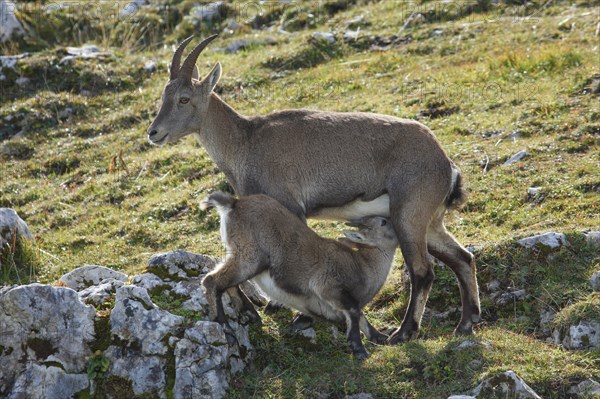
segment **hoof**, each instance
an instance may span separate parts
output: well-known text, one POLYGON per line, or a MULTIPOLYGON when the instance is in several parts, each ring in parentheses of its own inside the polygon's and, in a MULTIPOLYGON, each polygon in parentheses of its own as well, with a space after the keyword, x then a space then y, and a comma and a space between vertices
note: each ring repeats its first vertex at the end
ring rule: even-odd
POLYGON ((295 332, 303 330, 310 328, 313 324, 313 319, 309 316, 305 315, 301 313, 298 313, 294 318, 292 322, 292 331, 296 331, 295 332))
POLYGON ((372 337, 369 341, 375 344, 382 345, 386 344, 388 342, 389 336, 387 335, 381 334, 381 335, 376 337, 372 337))
POLYGON ((283 307, 273 302, 269 302, 265 307, 263 311, 264 311, 265 314, 271 314, 275 313, 281 309, 283 307))
POLYGON ((395 345, 403 343, 416 338, 418 336, 418 332, 416 331, 402 331, 402 328, 398 328, 392 335, 390 335, 387 341, 387 344, 391 345, 395 345))
POLYGON ((370 357, 370 353, 365 349, 363 348, 362 350, 354 351, 353 354, 356 359, 360 361, 363 361, 369 358, 370 357))
POLYGON ((456 336, 463 336, 472 335, 474 334, 471 322, 467 322, 463 323, 461 322, 457 327, 454 332, 456 336))

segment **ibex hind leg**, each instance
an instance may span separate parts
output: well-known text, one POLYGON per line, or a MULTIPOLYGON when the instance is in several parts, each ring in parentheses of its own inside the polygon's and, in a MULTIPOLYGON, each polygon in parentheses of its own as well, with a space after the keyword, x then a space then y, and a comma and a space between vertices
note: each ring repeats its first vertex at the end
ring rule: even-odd
POLYGON ((426 201, 421 201, 419 196, 403 198, 397 198, 396 202, 392 199, 390 210, 392 220, 399 242, 401 251, 409 272, 411 286, 410 301, 401 326, 389 338, 388 343, 397 344, 417 337, 422 317, 434 277, 433 269, 427 253, 426 236, 427 226, 433 212, 429 212, 426 201))
POLYGON ((365 335, 370 342, 377 344, 383 344, 388 340, 388 335, 384 334, 379 331, 373 326, 370 323, 366 318, 364 314, 362 314, 359 321, 360 325, 360 329, 365 335))
POLYGON ((254 306, 252 302, 240 287, 239 285, 234 288, 230 289, 230 295, 232 295, 231 290, 238 299, 241 303, 240 309, 246 312, 249 318, 251 323, 261 323, 261 318, 254 306))
MULTIPOLYGON (((225 290, 232 287, 236 287, 236 294, 239 289, 237 285, 259 274, 262 270, 262 266, 259 261, 253 262, 235 257, 229 257, 219 266, 214 270, 206 275, 202 283, 205 289, 207 300, 209 307, 209 315, 212 319, 217 321, 222 324, 226 324, 226 319, 222 301, 222 295, 225 290)), ((245 295, 239 297, 244 301, 245 295)), ((246 296, 246 301, 250 303, 246 296)))
POLYGON ((455 331, 457 335, 471 334, 473 324, 480 321, 480 313, 479 292, 476 274, 476 267, 473 255, 464 248, 446 229, 443 223, 443 217, 446 209, 442 209, 432 221, 428 229, 427 236, 428 251, 439 260, 443 262, 452 269, 458 279, 462 305, 462 313, 461 320, 455 331))

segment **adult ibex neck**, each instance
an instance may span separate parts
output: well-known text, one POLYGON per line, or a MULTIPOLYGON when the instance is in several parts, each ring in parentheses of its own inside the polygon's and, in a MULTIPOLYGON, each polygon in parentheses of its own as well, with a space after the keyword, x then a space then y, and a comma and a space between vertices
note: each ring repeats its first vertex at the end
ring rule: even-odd
POLYGON ((209 99, 208 109, 205 118, 199 121, 200 125, 196 138, 206 150, 211 158, 226 175, 231 180, 235 171, 243 167, 248 151, 248 130, 250 123, 248 119, 236 111, 224 101, 216 94, 212 93, 209 99))

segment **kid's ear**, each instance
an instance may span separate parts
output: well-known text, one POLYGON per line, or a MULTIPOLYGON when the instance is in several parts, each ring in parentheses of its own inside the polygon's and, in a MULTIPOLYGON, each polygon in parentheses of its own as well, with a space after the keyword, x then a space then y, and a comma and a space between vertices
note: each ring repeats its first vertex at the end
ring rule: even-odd
POLYGON ((194 68, 192 74, 192 79, 194 79, 198 80, 199 78, 199 70, 197 66, 198 65, 194 65, 194 68))
POLYGON ((365 243, 366 239, 360 232, 345 230, 343 232, 346 237, 350 240, 354 242, 361 243, 365 243))

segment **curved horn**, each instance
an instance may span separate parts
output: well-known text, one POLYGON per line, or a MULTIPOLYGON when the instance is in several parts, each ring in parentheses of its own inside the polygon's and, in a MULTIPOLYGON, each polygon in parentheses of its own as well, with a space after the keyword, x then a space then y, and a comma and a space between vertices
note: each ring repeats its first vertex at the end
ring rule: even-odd
POLYGON ((187 80, 191 81, 193 72, 197 59, 199 55, 210 42, 215 39, 218 35, 216 34, 209 37, 196 46, 190 53, 185 60, 179 72, 180 72, 179 77, 182 77, 187 80))
POLYGON ((170 79, 175 80, 179 74, 180 66, 180 62, 183 51, 185 48, 193 38, 193 35, 183 41, 178 47, 175 51, 171 64, 170 71, 170 79))

